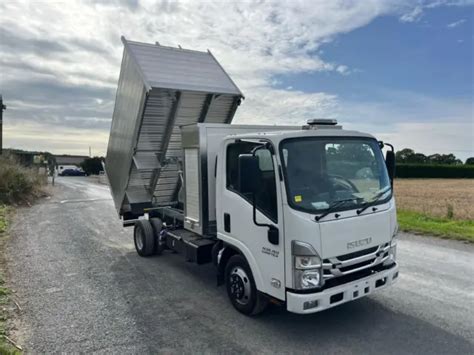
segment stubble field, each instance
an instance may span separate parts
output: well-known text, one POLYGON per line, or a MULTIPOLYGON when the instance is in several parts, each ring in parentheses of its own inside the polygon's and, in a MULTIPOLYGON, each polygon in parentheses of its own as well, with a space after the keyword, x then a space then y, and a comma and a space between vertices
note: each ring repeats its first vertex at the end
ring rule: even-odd
POLYGON ((474 179, 396 179, 394 188, 396 197, 397 208, 410 211, 418 212, 429 216, 462 220, 474 220, 474 179))
POLYGON ((397 212, 399 225, 402 230, 431 235, 437 235, 442 237, 474 242, 474 179, 396 179, 394 187, 397 205, 397 212))

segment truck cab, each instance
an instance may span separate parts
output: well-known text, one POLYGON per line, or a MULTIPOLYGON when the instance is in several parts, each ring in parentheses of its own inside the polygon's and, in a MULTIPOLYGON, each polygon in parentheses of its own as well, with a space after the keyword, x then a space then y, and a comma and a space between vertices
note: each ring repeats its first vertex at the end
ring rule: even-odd
POLYGON ((223 141, 217 158, 216 183, 217 238, 223 241, 219 262, 226 263, 229 257, 224 257, 226 248, 239 251, 247 264, 223 276, 228 284, 234 281, 235 287, 228 289, 229 296, 238 310, 248 312, 247 302, 252 303, 252 281, 258 292, 284 303, 290 312, 309 313, 320 311, 369 294, 394 282, 398 275, 395 237, 397 230, 395 203, 392 190, 393 167, 388 167, 381 150, 382 144, 369 134, 343 130, 340 126, 311 124, 299 130, 264 132, 229 136, 223 141))

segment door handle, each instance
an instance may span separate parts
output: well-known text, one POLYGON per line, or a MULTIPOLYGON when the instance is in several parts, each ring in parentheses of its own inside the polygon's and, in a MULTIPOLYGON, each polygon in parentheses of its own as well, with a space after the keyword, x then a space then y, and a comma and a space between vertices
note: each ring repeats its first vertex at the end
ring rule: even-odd
POLYGON ((231 218, 229 213, 224 213, 224 231, 228 233, 232 232, 231 231, 231 218))

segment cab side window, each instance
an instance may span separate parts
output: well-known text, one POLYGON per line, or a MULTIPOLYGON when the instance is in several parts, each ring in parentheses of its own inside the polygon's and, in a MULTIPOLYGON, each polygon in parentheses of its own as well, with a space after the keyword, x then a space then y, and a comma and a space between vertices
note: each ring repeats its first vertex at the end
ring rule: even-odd
MULTIPOLYGON (((256 205, 259 210, 274 222, 276 223, 278 219, 277 207, 276 188, 275 170, 272 155, 268 149, 258 149, 255 155, 259 157, 259 167, 262 173, 263 187, 256 195, 256 205)), ((238 194, 252 204, 252 196, 241 192, 238 188, 238 159, 240 154, 250 154, 254 148, 261 145, 257 143, 247 142, 238 142, 228 145, 226 155, 226 185, 227 189, 238 194)))

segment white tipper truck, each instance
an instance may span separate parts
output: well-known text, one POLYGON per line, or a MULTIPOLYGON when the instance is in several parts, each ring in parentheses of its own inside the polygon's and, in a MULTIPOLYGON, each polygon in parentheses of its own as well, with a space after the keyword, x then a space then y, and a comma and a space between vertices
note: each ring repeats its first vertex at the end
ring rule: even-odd
POLYGON ((135 42, 123 39, 124 51, 105 166, 116 208, 125 226, 133 226, 135 247, 140 256, 147 257, 171 250, 183 254, 186 261, 199 264, 213 263, 217 271, 217 283, 225 285, 232 305, 240 312, 251 315, 261 312, 269 302, 280 304, 295 313, 314 313, 363 297, 393 284, 399 275, 396 257, 396 210, 392 187, 395 165, 393 146, 379 141, 369 134, 345 130, 331 119, 315 119, 302 126, 230 125, 243 95, 211 53, 135 42))

